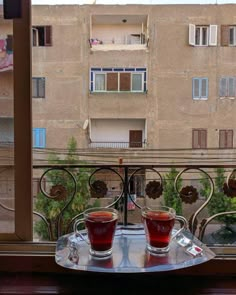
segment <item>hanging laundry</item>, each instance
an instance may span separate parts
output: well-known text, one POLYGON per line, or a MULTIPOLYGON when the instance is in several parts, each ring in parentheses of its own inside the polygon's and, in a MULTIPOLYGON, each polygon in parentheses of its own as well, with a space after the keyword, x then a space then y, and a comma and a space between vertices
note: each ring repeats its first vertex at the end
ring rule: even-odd
POLYGON ((6 56, 5 57, 0 59, 0 72, 6 71, 8 70, 12 70, 13 68, 13 54, 6 54, 6 56))
POLYGON ((0 39, 0 52, 7 50, 6 49, 6 40, 4 39, 0 39))

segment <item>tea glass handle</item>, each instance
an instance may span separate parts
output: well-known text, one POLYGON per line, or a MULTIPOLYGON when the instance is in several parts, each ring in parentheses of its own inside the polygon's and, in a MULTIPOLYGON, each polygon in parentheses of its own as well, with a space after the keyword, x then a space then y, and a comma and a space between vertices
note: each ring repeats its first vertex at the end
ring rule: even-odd
POLYGON ((90 245, 90 243, 83 235, 83 233, 87 232, 86 231, 85 229, 83 232, 78 230, 78 228, 77 230, 79 224, 84 223, 85 223, 85 220, 84 219, 81 219, 77 220, 74 224, 73 228, 74 228, 75 235, 78 237, 78 236, 89 245, 90 245))
POLYGON ((182 216, 176 216, 175 219, 178 220, 181 226, 181 228, 176 232, 175 233, 172 237, 173 240, 177 235, 178 235, 185 229, 187 229, 188 225, 188 223, 186 219, 182 216))

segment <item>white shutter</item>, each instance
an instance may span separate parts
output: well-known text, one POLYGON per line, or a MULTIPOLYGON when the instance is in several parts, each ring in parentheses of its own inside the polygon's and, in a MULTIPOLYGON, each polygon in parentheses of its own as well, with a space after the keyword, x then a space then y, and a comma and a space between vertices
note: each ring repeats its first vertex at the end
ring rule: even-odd
POLYGON ((195 46, 195 25, 193 24, 189 24, 189 45, 195 46))
POLYGON ((217 46, 217 25, 210 25, 209 36, 209 45, 212 46, 217 46))

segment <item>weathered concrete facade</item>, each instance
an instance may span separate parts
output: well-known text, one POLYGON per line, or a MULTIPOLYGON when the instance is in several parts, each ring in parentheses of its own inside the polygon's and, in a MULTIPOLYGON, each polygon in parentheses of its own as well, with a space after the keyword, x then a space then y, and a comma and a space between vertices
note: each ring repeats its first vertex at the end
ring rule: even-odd
POLYGON ((36 26, 52 26, 52 47, 33 47, 33 77, 46 77, 46 97, 41 99, 33 99, 33 121, 35 127, 44 127, 47 131, 47 147, 52 148, 57 147, 64 148, 72 135, 76 138, 81 148, 87 148, 90 134, 89 129, 83 130, 83 124, 86 119, 145 119, 147 147, 151 149, 182 148, 192 148, 192 129, 197 128, 207 129, 207 148, 219 148, 219 129, 231 129, 235 131, 236 121, 234 114, 236 110, 236 103, 234 99, 219 99, 219 81, 222 76, 235 76, 235 68, 236 46, 220 46, 221 38, 220 29, 222 25, 234 25, 236 21, 236 5, 119 5, 98 5, 70 6, 62 5, 60 6, 34 6, 32 24, 36 26), (90 92, 90 69, 94 67, 145 67, 147 71, 147 91, 142 93, 119 93, 111 92, 96 93, 90 92), (110 45, 90 46, 88 41, 99 28, 92 20, 95 15, 104 16, 104 23, 99 29, 109 32, 109 25, 115 27, 114 32, 123 30, 123 23, 113 25, 112 19, 118 16, 123 18, 145 16, 147 20, 144 25, 148 44, 133 47, 133 49, 110 45), (212 24, 217 25, 217 46, 189 46, 189 24, 208 26, 212 24), (192 81, 193 77, 208 77, 208 98, 204 100, 192 100, 192 81))

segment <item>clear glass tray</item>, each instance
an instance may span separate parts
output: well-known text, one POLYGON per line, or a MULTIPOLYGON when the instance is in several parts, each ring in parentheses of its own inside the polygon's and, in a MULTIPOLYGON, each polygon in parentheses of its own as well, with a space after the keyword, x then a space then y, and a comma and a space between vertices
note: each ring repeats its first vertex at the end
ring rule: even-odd
MULTIPOLYGON (((103 259, 97 259, 92 257, 89 253, 89 247, 87 243, 73 233, 62 236, 57 240, 55 259, 57 264, 63 267, 76 270, 89 271, 93 272, 120 273, 158 272, 161 272, 189 267, 203 263, 215 257, 215 255, 209 248, 192 235, 189 231, 185 230, 171 242, 170 250, 168 254, 161 256, 151 255, 146 249, 146 240, 144 230, 142 225, 136 225, 132 226, 121 226, 116 229, 115 237, 113 243, 113 253, 109 258, 103 259)), ((85 231, 80 232, 86 237, 85 231)))

